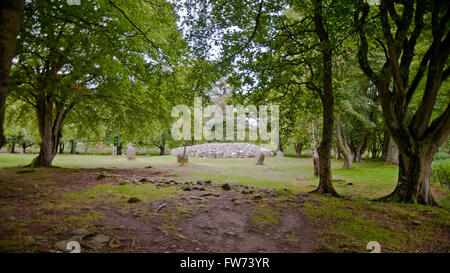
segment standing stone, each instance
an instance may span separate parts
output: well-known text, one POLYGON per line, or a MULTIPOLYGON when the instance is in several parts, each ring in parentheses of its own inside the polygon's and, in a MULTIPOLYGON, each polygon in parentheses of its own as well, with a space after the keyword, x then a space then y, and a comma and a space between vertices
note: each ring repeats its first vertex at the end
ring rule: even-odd
POLYGON ((188 158, 187 154, 183 155, 184 154, 177 154, 177 162, 180 164, 184 164, 188 162, 188 158))
POLYGON ((114 157, 117 156, 117 148, 114 144, 112 147, 112 154, 114 157))
POLYGON ((261 152, 257 154, 255 158, 255 164, 258 165, 263 165, 264 160, 265 158, 264 154, 261 152))
POLYGON ((284 155, 282 151, 278 150, 276 154, 277 157, 283 157, 284 155))
POLYGON ((132 143, 128 143, 127 154, 127 159, 130 160, 134 160, 135 158, 135 150, 132 145, 132 143))

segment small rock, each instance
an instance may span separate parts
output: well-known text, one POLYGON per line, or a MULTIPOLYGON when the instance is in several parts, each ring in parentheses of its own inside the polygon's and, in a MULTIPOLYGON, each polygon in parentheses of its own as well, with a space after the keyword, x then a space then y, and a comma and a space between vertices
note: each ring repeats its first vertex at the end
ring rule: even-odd
POLYGON ((145 183, 149 181, 145 178, 143 178, 139 180, 139 182, 144 183, 145 183))
POLYGON ((334 252, 332 248, 327 245, 323 244, 322 244, 318 247, 317 247, 316 251, 320 253, 330 253, 334 252))
POLYGON ((259 194, 255 194, 253 197, 254 200, 261 200, 262 198, 263 197, 259 194))
POLYGON ((67 249, 67 244, 72 240, 63 240, 58 242, 57 241, 54 245, 54 248, 60 251, 66 252, 70 252, 71 251, 67 249))
POLYGON ((78 229, 77 229, 73 231, 72 230, 72 235, 83 235, 88 234, 88 231, 82 228, 78 229))
POLYGON ((103 234, 98 234, 93 237, 92 236, 91 242, 98 244, 103 244, 109 242, 111 240, 110 236, 103 234))
POLYGON ((186 191, 190 191, 193 189, 190 187, 184 187, 183 190, 186 191))
POLYGON ((130 203, 136 203, 141 202, 141 200, 135 197, 130 197, 132 198, 129 198, 127 202, 130 203))
POLYGON ((100 175, 97 175, 96 179, 99 180, 107 178, 106 177, 106 175, 102 174, 98 174, 100 175))
POLYGON ((231 187, 229 183, 223 183, 221 186, 222 189, 225 190, 231 190, 231 187))
POLYGON ((413 223, 413 225, 418 226, 422 224, 421 221, 415 220, 411 223, 413 223))

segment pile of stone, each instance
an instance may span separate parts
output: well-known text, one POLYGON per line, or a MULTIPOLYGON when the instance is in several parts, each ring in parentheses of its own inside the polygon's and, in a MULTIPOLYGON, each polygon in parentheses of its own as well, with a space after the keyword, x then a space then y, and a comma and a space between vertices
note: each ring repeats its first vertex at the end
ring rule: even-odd
MULTIPOLYGON (((207 158, 243 158, 254 157, 261 153, 266 157, 273 157, 274 153, 262 147, 249 143, 205 143, 203 144, 188 146, 186 149, 186 153, 188 157, 207 158)), ((184 147, 179 147, 171 150, 171 154, 176 155, 183 154, 184 147)))

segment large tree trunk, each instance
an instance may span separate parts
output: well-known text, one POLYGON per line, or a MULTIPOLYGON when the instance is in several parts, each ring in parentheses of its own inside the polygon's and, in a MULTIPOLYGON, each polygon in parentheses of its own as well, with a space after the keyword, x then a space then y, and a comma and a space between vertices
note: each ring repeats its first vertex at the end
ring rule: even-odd
POLYGON ((337 196, 337 193, 332 185, 331 164, 331 152, 333 140, 334 114, 334 102, 332 80, 332 48, 327 31, 323 21, 323 0, 313 1, 314 7, 314 19, 315 31, 320 41, 321 52, 322 56, 322 66, 323 88, 321 94, 321 98, 323 111, 322 138, 318 149, 319 157, 319 183, 318 188, 313 192, 331 194, 337 196))
POLYGON ((57 152, 57 148, 59 140, 58 138, 59 132, 58 128, 53 129, 53 106, 54 100, 53 96, 47 96, 44 94, 40 94, 36 100, 36 109, 37 117, 39 125, 39 130, 41 138, 41 145, 39 154, 33 161, 30 165, 33 167, 51 167, 54 158, 57 152))
POLYGON ((13 57, 15 53, 17 37, 21 26, 24 9, 24 0, 2 0, 0 3, 0 73, 0 148, 6 143, 4 135, 3 127, 5 115, 6 101, 8 93, 8 85, 11 66, 13 57))
POLYGON ((334 195, 338 195, 337 194, 332 184, 331 167, 331 152, 333 136, 334 116, 334 102, 332 84, 332 50, 329 39, 328 34, 325 29, 322 16, 322 1, 314 1, 314 22, 316 29, 315 31, 319 38, 322 52, 322 66, 323 88, 320 96, 322 103, 323 114, 322 137, 318 150, 319 158, 319 183, 318 188, 313 192, 322 193, 326 193, 334 195))
POLYGON ((52 162, 57 153, 60 139, 61 139, 62 135, 61 131, 63 122, 67 114, 73 107, 74 103, 65 108, 64 104, 59 102, 54 101, 55 97, 51 95, 42 92, 36 96, 36 110, 39 127, 39 131, 41 138, 41 146, 39 155, 36 157, 30 165, 32 167, 52 167, 52 162))
POLYGON ((336 141, 338 149, 343 156, 344 158, 344 163, 343 167, 344 169, 349 168, 351 168, 353 160, 352 154, 347 141, 342 131, 341 124, 338 122, 336 122, 336 141))
POLYGON ((384 201, 390 201, 414 203, 420 203, 426 205, 435 205, 437 204, 431 192, 430 185, 431 163, 434 154, 426 154, 424 152, 416 154, 408 156, 402 153, 399 157, 399 172, 397 185, 394 191, 389 195, 380 199, 384 201))

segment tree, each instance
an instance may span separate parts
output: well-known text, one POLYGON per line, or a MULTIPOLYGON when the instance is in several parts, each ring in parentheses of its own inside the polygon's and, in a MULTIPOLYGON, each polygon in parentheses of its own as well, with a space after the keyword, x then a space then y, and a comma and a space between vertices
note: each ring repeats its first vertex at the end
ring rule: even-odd
POLYGON ((447 138, 450 131, 450 103, 445 101, 444 109, 435 109, 439 91, 450 73, 447 61, 450 51, 449 22, 450 14, 447 1, 399 1, 383 0, 378 8, 379 14, 372 17, 369 23, 369 16, 372 12, 367 4, 361 3, 353 18, 357 27, 360 44, 358 55, 360 66, 369 79, 374 83, 380 95, 384 121, 389 133, 399 148, 399 168, 398 183, 394 192, 382 199, 430 205, 436 204, 435 200, 431 193, 429 180, 432 160, 434 155, 447 138), (373 48, 373 44, 379 45, 385 53, 385 63, 380 67, 374 68, 369 59, 369 43, 373 48), (417 106, 413 108, 411 104, 412 100, 417 100, 417 106))
POLYGON ((24 8, 24 0, 3 0, 0 4, 0 82, 0 148, 5 144, 4 129, 4 125, 6 104, 6 100, 8 93, 8 85, 12 61, 15 53, 17 36, 21 25, 24 8))
POLYGON ((140 1, 128 2, 124 8, 122 1, 83 2, 81 6, 59 5, 55 2, 31 1, 26 3, 23 26, 19 37, 17 61, 12 70, 12 89, 15 97, 28 103, 36 109, 39 131, 42 141, 39 155, 30 166, 50 166, 55 156, 65 122, 74 109, 83 109, 83 114, 92 117, 91 121, 107 113, 115 115, 123 114, 141 116, 152 116, 158 105, 150 109, 148 101, 160 96, 150 91, 146 84, 147 79, 158 73, 169 74, 173 72, 176 61, 185 45, 176 28, 176 24, 172 14, 172 6, 164 1, 158 1, 159 5, 156 9, 148 3, 140 1), (164 32, 155 31, 164 26, 164 32), (121 107, 124 111, 114 111, 121 107))

